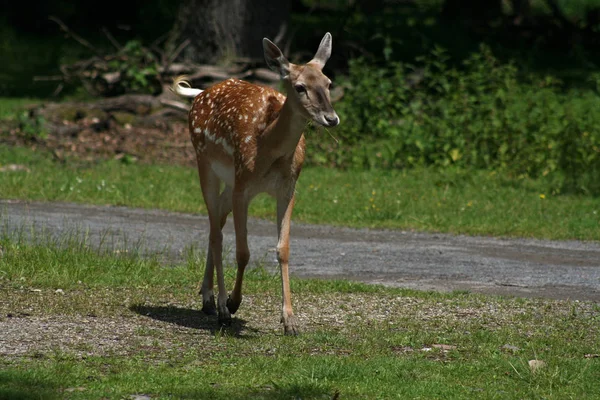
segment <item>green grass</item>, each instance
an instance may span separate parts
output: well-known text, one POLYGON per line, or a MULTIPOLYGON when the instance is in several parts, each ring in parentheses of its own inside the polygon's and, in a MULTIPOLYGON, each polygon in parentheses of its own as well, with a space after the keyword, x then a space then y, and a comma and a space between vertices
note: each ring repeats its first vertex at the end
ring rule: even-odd
MULTIPOLYGON (((462 292, 443 294, 392 289, 349 282, 292 279, 293 299, 303 334, 296 338, 283 337, 279 320, 279 279, 258 268, 249 269, 245 283, 245 298, 231 328, 219 328, 215 318, 203 315, 197 289, 203 266, 202 255, 191 250, 185 260, 163 267, 154 258, 142 259, 133 254, 118 254, 107 246, 98 253, 73 237, 57 242, 40 239, 40 245, 31 245, 21 238, 0 237, 0 328, 3 333, 0 360, 0 398, 15 399, 120 399, 142 394, 154 398, 242 399, 332 399, 338 392, 340 399, 436 398, 443 399, 510 399, 514 398, 577 399, 595 398, 600 389, 600 350, 597 333, 600 308, 592 303, 509 298, 475 295, 462 292), (546 366, 534 374, 527 365, 531 359, 544 360, 546 366)), ((231 289, 235 271, 230 266, 226 270, 227 287, 231 289)))
POLYGON ((10 117, 14 117, 16 112, 23 109, 23 107, 32 104, 39 102, 39 100, 26 98, 12 98, 0 97, 0 120, 10 117))
MULTIPOLYGON (((297 186, 297 203, 294 213, 294 221, 362 227, 372 227, 484 235, 534 237, 556 239, 600 240, 600 198, 591 196, 555 194, 547 191, 545 181, 518 178, 487 171, 417 169, 398 171, 345 171, 306 167, 297 186)), ((129 164, 114 161, 91 164, 69 161, 64 164, 53 161, 48 154, 25 149, 0 146, 0 164, 14 163, 25 165, 31 172, 0 172, 0 197, 7 199, 25 199, 41 201, 60 201, 166 209, 183 212, 205 213, 196 171, 191 168, 129 164)), ((258 196, 251 205, 251 215, 263 218, 274 218, 275 208, 273 200, 266 196, 258 196)))

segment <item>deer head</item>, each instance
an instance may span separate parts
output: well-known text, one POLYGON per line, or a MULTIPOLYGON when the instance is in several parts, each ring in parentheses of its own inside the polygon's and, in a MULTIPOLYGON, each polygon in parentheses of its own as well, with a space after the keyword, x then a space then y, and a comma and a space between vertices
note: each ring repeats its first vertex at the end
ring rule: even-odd
POLYGON ((332 42, 332 35, 326 32, 313 59, 305 65, 296 65, 289 62, 278 47, 267 38, 263 38, 263 47, 266 62, 272 70, 280 74, 287 92, 288 99, 294 107, 304 117, 326 127, 332 127, 338 125, 340 121, 331 104, 330 91, 331 80, 321 72, 331 54, 332 42))

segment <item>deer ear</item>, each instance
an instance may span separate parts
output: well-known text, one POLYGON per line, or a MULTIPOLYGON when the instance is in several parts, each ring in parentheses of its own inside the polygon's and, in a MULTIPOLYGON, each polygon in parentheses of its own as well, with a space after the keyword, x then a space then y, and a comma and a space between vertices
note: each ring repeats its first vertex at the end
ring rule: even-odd
POLYGON ((310 62, 317 65, 322 69, 325 65, 331 55, 332 47, 332 36, 328 31, 324 36, 320 43, 319 47, 314 57, 310 62))
POLYGON ((289 76, 289 70, 290 64, 281 51, 276 45, 267 38, 263 38, 263 48, 264 52, 265 60, 270 69, 274 71, 279 73, 282 79, 289 76))

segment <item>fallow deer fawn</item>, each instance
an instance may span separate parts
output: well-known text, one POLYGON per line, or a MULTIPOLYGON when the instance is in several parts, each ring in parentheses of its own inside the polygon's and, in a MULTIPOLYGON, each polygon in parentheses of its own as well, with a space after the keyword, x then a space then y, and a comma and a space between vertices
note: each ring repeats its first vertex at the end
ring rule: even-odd
POLYGON ((204 313, 213 314, 217 312, 220 323, 228 323, 242 301, 242 279, 250 256, 247 240, 248 204, 257 193, 266 192, 277 199, 277 224, 278 234, 277 257, 281 271, 282 285, 282 320, 285 334, 298 334, 292 308, 288 269, 290 222, 295 199, 295 185, 300 174, 305 155, 305 145, 303 130, 310 120, 329 128, 338 125, 339 119, 331 104, 329 89, 331 82, 321 71, 331 54, 332 38, 328 32, 323 38, 314 59, 304 65, 294 65, 287 60, 277 46, 266 38, 262 39, 265 59, 270 68, 279 73, 288 97, 272 89, 236 79, 229 79, 204 90, 191 88, 185 77, 177 77, 171 89, 180 96, 195 97, 189 115, 189 126, 192 142, 196 152, 200 183, 209 216, 210 230, 205 274, 201 289, 204 313), (225 287, 222 264, 222 229, 231 210, 233 213, 236 241, 237 276, 233 290, 229 299, 225 287), (218 297, 215 305, 213 283, 215 268, 217 277, 218 297), (222 181, 225 187, 220 193, 222 181))

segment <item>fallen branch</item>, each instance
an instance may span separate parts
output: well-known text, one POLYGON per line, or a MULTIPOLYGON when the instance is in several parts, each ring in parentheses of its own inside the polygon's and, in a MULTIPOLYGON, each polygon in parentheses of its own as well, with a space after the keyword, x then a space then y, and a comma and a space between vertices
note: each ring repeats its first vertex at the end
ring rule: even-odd
MULTIPOLYGON (((175 76, 188 75, 193 86, 203 88, 230 78, 236 78, 273 86, 280 80, 278 75, 256 63, 256 60, 240 58, 236 59, 228 66, 198 65, 174 62, 191 42, 189 39, 183 41, 171 51, 145 47, 141 43, 134 41, 121 45, 104 26, 101 30, 117 51, 111 54, 103 54, 86 40, 75 33, 58 18, 50 15, 49 19, 56 23, 67 35, 95 53, 93 57, 67 65, 60 65, 61 76, 36 76, 33 81, 54 81, 81 85, 93 96, 111 97, 133 92, 141 92, 156 95, 164 91, 165 86, 170 85, 175 76)), ((129 111, 132 107, 119 102, 119 106, 129 111)), ((285 25, 280 32, 281 37, 286 31, 285 25)), ((183 110, 181 104, 172 108, 183 110)))
POLYGON ((127 94, 118 97, 106 98, 90 104, 90 108, 96 109, 100 109, 107 112, 114 111, 126 111, 138 114, 148 114, 151 109, 160 107, 161 102, 159 98, 151 95, 143 95, 127 94))
POLYGON ((64 81, 64 76, 60 75, 53 75, 51 76, 35 76, 33 77, 33 81, 64 81))
POLYGON ((161 104, 187 113, 190 109, 190 105, 181 102, 170 100, 165 99, 161 99, 160 102, 161 104))

